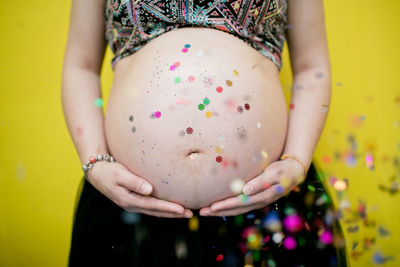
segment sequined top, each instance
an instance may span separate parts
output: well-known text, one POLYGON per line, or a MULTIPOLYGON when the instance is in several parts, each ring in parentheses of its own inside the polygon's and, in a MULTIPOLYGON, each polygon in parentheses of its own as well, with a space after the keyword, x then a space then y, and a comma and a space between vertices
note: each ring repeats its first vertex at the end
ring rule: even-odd
POLYGON ((178 28, 189 27, 207 27, 228 32, 241 39, 269 59, 280 69, 281 65, 281 54, 285 40, 285 32, 287 20, 287 0, 105 0, 104 14, 105 24, 105 37, 114 55, 112 59, 112 68, 121 59, 137 51, 154 38, 164 33, 178 28))

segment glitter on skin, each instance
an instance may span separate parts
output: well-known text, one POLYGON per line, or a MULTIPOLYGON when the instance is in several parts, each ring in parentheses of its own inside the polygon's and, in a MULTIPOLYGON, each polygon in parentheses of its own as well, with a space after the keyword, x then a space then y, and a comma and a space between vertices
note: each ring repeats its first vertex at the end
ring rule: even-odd
POLYGON ((204 98, 203 100, 203 104, 208 105, 210 102, 211 101, 207 98, 204 98))
POLYGON ((103 107, 104 102, 103 101, 101 98, 97 98, 95 101, 95 106, 99 108, 103 107))
POLYGON ((247 102, 244 106, 246 110, 249 110, 250 108, 250 106, 247 102))
POLYGON ((161 112, 160 111, 156 111, 154 114, 155 118, 160 118, 161 116, 161 112))
POLYGON ((203 104, 199 104, 198 107, 199 110, 204 110, 205 109, 205 105, 203 104))
POLYGON ((234 76, 238 76, 239 74, 240 73, 236 70, 233 70, 233 74, 234 76))
POLYGON ((289 106, 290 110, 294 110, 295 106, 292 102, 289 106))
POLYGON ((205 113, 206 118, 207 117, 208 118, 212 117, 212 112, 208 111, 205 113))
POLYGON ((228 85, 229 87, 232 86, 232 81, 230 80, 226 80, 227 87, 228 85))
POLYGON ((216 158, 216 162, 220 163, 220 161, 221 163, 223 159, 222 156, 217 156, 216 158))
POLYGON ((277 185, 276 189, 279 194, 282 194, 284 191, 283 186, 281 185, 277 185))
POLYGON ((239 113, 242 113, 243 111, 243 107, 242 106, 238 106, 237 109, 239 113))
POLYGON ((193 129, 190 127, 189 126, 186 130, 187 135, 188 134, 192 134, 193 133, 193 129))
POLYGON ((243 180, 239 179, 240 178, 235 178, 235 179, 231 181, 230 186, 231 191, 236 194, 240 194, 242 191, 244 184, 243 180))
POLYGON ((170 68, 171 71, 174 71, 175 70, 177 66, 175 65, 171 65, 170 68))
POLYGON ((188 79, 189 82, 194 82, 195 81, 195 77, 193 76, 189 76, 188 79))
POLYGON ((223 92, 223 88, 220 86, 219 85, 216 89, 216 90, 218 93, 222 93, 223 92))
POLYGON ((224 146, 222 145, 220 145, 215 148, 217 149, 215 149, 218 154, 221 154, 223 152, 224 148, 224 146))
POLYGON ((180 64, 179 62, 175 62, 174 64, 177 68, 178 66, 179 68, 180 64))
POLYGON ((174 82, 178 84, 179 83, 181 82, 181 78, 179 77, 175 77, 174 82))

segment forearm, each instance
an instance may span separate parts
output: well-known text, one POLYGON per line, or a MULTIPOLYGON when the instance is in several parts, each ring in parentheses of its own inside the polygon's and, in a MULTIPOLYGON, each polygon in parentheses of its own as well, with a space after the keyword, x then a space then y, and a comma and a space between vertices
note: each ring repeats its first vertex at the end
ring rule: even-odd
POLYGON ((96 154, 103 154, 108 152, 104 132, 104 118, 102 108, 95 107, 95 99, 101 98, 100 81, 99 74, 84 68, 75 66, 68 65, 63 68, 62 87, 62 102, 64 115, 68 129, 82 164, 87 164, 89 156, 96 154))
POLYGON ((283 154, 287 154, 295 156, 305 164, 307 171, 311 164, 313 155, 324 127, 328 113, 331 95, 331 83, 330 70, 327 68, 314 68, 306 70, 300 72, 294 76, 294 80, 292 92, 291 103, 295 105, 290 110, 287 134, 285 146, 283 154))

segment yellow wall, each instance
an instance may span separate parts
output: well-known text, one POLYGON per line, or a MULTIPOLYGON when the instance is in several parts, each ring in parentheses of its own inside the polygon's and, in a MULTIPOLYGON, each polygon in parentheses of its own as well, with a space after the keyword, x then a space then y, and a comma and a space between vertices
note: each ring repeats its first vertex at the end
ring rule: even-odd
MULTIPOLYGON (((68 25, 70 1, 30 1, 1 1, 0 18, 0 209, 0 266, 66 266, 71 232, 73 210, 82 175, 78 158, 64 123, 60 100, 61 69, 68 25)), ((333 77, 333 96, 327 124, 315 155, 316 162, 326 177, 335 176, 339 179, 349 179, 349 188, 341 197, 350 201, 353 210, 360 199, 366 203, 368 220, 376 223, 367 227, 359 220, 353 223, 346 223, 342 219, 350 256, 354 242, 358 242, 351 260, 352 266, 373 266, 372 255, 378 251, 385 256, 396 256, 395 261, 389 261, 385 266, 400 266, 400 259, 396 252, 400 251, 400 201, 399 193, 392 195, 377 188, 381 184, 388 186, 394 181, 400 182, 400 162, 400 143, 400 85, 398 81, 400 54, 398 47, 400 43, 400 0, 371 1, 325 0, 328 35, 333 77), (356 150, 357 164, 354 168, 347 165, 342 156, 351 149, 348 137, 351 133, 358 145, 356 150), (376 168, 373 172, 367 169, 365 162, 365 154, 369 149, 372 154, 376 168), (368 250, 363 249, 364 238, 377 238, 368 250), (378 227, 383 227, 390 232, 385 236, 378 235, 378 227), (347 227, 359 225, 360 229, 354 233, 347 232, 347 227), (330 157, 331 163, 323 163, 323 156, 330 157)), ((111 54, 108 49, 102 78, 103 94, 107 98, 112 79, 112 73, 109 62, 111 54)), ((290 88, 290 74, 286 51, 282 78, 287 98, 290 88)), ((330 186, 337 203, 339 198, 330 186)), ((345 212, 345 219, 350 219, 349 213, 345 212)))

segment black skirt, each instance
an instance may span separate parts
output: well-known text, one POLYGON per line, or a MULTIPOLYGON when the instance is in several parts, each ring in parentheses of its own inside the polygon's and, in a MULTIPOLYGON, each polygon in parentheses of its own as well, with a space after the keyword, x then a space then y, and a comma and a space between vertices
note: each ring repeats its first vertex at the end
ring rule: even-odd
POLYGON ((225 217, 209 217, 199 216, 198 211, 194 211, 194 218, 190 219, 181 218, 177 219, 155 217, 137 213, 127 212, 103 195, 84 179, 84 183, 74 217, 72 237, 69 259, 69 266, 135 266, 139 267, 184 266, 225 266, 229 267, 258 266, 347 266, 343 235, 332 205, 331 197, 325 190, 312 163, 305 181, 296 190, 263 209, 252 211, 242 215, 225 217))

